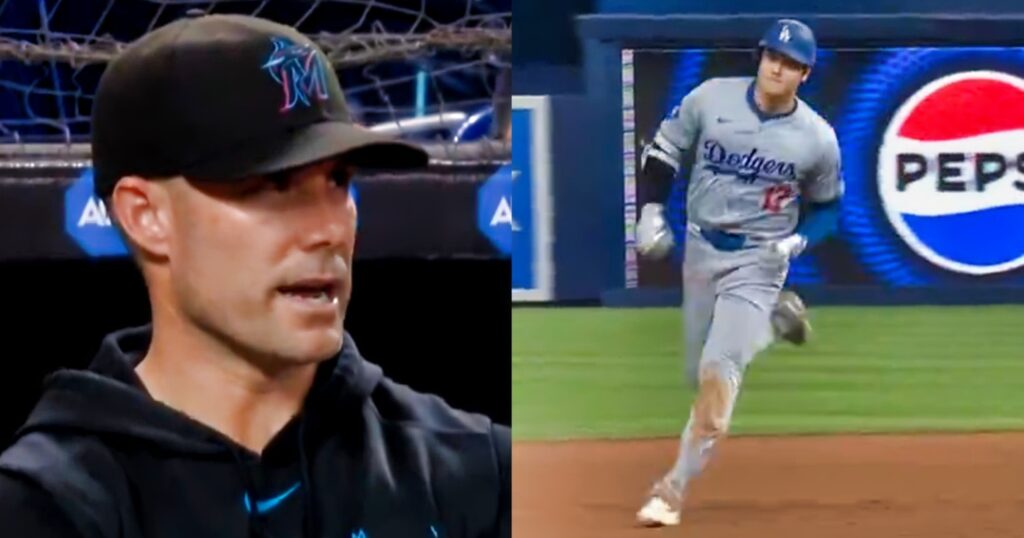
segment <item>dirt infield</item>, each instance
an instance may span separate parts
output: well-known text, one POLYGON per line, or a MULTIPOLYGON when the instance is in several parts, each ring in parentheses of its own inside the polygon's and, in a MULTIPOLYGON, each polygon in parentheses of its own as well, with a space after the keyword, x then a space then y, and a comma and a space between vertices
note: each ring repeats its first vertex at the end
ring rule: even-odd
POLYGON ((513 452, 513 536, 520 538, 586 538, 633 536, 838 538, 927 537, 1024 537, 1024 434, 779 437, 739 437, 728 439, 689 493, 680 527, 647 530, 636 526, 633 518, 652 480, 664 472, 673 459, 676 440, 536 443, 516 443, 513 452))

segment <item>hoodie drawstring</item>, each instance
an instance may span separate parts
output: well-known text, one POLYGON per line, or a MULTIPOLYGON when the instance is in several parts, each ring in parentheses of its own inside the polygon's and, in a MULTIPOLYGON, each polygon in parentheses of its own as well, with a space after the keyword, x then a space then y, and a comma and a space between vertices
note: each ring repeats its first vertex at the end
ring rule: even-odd
POLYGON ((246 534, 253 537, 259 537, 263 535, 259 525, 255 520, 257 512, 255 505, 255 497, 256 489, 245 463, 237 450, 230 450, 235 461, 237 469, 242 479, 244 490, 243 503, 244 501, 247 514, 247 530, 246 534))

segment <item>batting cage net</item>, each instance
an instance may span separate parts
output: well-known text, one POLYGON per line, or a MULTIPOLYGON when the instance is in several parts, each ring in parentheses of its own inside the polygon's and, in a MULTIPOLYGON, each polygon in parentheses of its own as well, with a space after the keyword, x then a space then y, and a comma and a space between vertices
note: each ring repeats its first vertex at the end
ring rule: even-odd
POLYGON ((422 215, 423 222, 405 221, 376 224, 371 212, 361 212, 361 233, 371 234, 364 243, 363 255, 499 255, 475 224, 476 189, 511 159, 509 138, 511 19, 511 0, 16 0, 1 0, 0 5, 0 183, 4 188, 0 209, 13 208, 21 230, 29 218, 35 230, 30 241, 7 226, 0 231, 0 258, 52 257, 103 252, 75 237, 94 221, 101 228, 106 221, 103 207, 94 207, 72 224, 74 213, 96 203, 67 193, 89 167, 90 113, 96 86, 107 62, 125 46, 148 31, 198 11, 255 15, 293 26, 322 46, 337 73, 357 123, 422 144, 432 156, 429 169, 415 174, 376 177, 362 185, 357 179, 357 201, 372 204, 380 188, 390 191, 390 214, 422 215), (427 202, 439 203, 445 212, 431 215, 427 202), (48 187, 58 199, 49 200, 39 189, 48 187), (25 216, 25 204, 44 205, 25 216))

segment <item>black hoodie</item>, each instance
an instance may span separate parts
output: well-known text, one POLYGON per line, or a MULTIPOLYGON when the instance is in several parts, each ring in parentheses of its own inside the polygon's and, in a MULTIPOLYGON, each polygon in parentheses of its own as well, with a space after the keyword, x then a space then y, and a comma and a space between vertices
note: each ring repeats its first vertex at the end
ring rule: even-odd
POLYGON ((314 538, 473 538, 510 536, 510 431, 484 417, 455 410, 435 396, 420 394, 383 376, 379 367, 362 359, 349 334, 338 356, 320 366, 302 412, 274 437, 261 455, 253 453, 218 432, 150 398, 133 369, 149 345, 150 327, 110 334, 88 371, 58 371, 47 380, 42 398, 10 448, 0 456, 0 535, 21 537, 140 538, 224 538, 263 537, 314 538))

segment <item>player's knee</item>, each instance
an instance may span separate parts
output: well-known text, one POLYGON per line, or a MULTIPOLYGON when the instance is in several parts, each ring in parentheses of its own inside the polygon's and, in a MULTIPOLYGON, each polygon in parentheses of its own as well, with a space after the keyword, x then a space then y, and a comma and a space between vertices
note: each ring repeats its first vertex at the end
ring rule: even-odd
POLYGON ((716 371, 729 380, 738 378, 757 352, 766 344, 770 342, 770 338, 763 338, 759 337, 739 338, 734 341, 720 343, 712 349, 706 349, 701 361, 701 373, 706 367, 716 371))
POLYGON ((730 365, 740 365, 745 364, 747 350, 750 346, 750 342, 742 338, 735 338, 728 341, 718 341, 716 345, 703 349, 701 364, 701 370, 705 370, 705 365, 710 368, 720 372, 724 375, 731 375, 728 370, 730 365))

